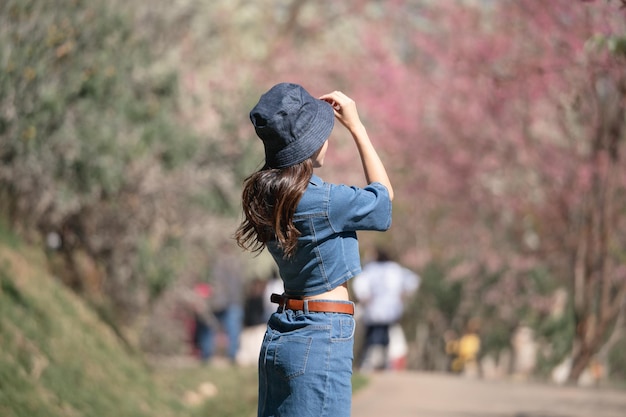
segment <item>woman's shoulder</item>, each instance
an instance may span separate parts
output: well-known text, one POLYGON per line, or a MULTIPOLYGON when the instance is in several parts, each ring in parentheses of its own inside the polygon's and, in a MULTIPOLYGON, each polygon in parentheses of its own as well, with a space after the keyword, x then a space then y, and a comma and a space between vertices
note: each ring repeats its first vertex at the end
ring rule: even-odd
POLYGON ((336 189, 340 189, 338 190, 344 189, 353 190, 359 188, 357 187, 348 185, 340 183, 327 182, 320 177, 315 174, 313 174, 310 180, 310 185, 314 187, 322 187, 336 189))
POLYGON ((313 174, 310 179, 309 183, 314 186, 322 186, 325 184, 326 184, 324 180, 315 174, 313 174))

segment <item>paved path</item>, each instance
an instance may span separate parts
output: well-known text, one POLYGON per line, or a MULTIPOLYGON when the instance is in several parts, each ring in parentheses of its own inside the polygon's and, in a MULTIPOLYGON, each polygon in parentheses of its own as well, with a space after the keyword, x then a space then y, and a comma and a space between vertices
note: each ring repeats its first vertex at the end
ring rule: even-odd
POLYGON ((357 392, 353 399, 353 417, 626 417, 626 391, 604 389, 564 387, 516 382, 473 380, 451 375, 412 372, 372 374, 368 386, 357 392))

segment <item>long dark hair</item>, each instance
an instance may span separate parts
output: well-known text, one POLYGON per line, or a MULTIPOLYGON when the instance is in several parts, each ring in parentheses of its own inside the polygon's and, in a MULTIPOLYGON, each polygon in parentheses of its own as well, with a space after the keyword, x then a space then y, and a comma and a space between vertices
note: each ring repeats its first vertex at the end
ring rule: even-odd
POLYGON ((313 163, 310 158, 300 163, 286 168, 278 169, 270 168, 266 166, 254 173, 245 180, 242 195, 242 202, 244 218, 236 232, 235 237, 239 246, 253 252, 259 252, 263 250, 268 242, 276 240, 283 251, 285 259, 292 257, 295 253, 300 232, 293 224, 293 217, 298 204, 307 187, 313 172, 313 163))

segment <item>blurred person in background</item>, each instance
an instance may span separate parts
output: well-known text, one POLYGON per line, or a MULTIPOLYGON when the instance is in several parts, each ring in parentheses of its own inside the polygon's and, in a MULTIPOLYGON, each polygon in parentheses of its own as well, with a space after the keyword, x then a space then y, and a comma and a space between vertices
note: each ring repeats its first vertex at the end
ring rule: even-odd
POLYGON ((477 377, 479 373, 478 355, 480 351, 481 343, 480 337, 478 333, 481 324, 477 318, 473 318, 468 321, 461 337, 457 339, 449 339, 446 346, 446 352, 453 356, 451 367, 451 372, 462 374, 468 377, 477 377))
POLYGON ((379 247, 376 251, 376 259, 366 265, 361 273, 354 280, 352 286, 365 327, 364 343, 358 368, 362 371, 368 371, 388 369, 391 364, 389 358, 390 336, 390 330, 398 324, 403 315, 407 300, 415 294, 419 286, 420 280, 419 276, 410 270, 393 261, 387 251, 379 247))
POLYGON ((265 311, 265 297, 264 297, 267 284, 267 281, 260 278, 254 278, 246 285, 246 293, 244 307, 244 327, 253 327, 266 322, 265 311))
MULTIPOLYGON (((240 261, 233 255, 231 242, 225 241, 220 246, 216 254, 216 258, 212 267, 210 281, 212 285, 212 291, 208 301, 212 313, 219 324, 219 329, 225 333, 228 343, 226 354, 231 363, 235 365, 240 342, 240 337, 243 325, 244 315, 244 295, 243 274, 240 261)), ((206 361, 212 358, 216 353, 218 329, 214 326, 208 328, 201 342, 202 359, 206 361)))
POLYGON ((188 332, 192 355, 198 357, 204 362, 208 359, 210 351, 208 343, 209 332, 216 331, 219 327, 219 323, 212 313, 209 302, 212 291, 211 286, 206 282, 196 282, 193 287, 180 289, 178 294, 180 306, 184 312, 185 325, 188 332))
POLYGON ((245 180, 242 198, 245 217, 235 235, 242 248, 257 252, 267 248, 275 261, 284 284, 284 293, 270 296, 279 307, 269 319, 259 358, 259 388, 258 417, 274 416, 291 417, 350 417, 352 390, 351 382, 355 325, 353 303, 349 298, 347 282, 361 271, 356 231, 361 230, 387 230, 391 224, 391 203, 393 191, 385 169, 358 115, 354 101, 338 90, 315 99, 300 84, 282 83, 274 86, 262 96, 250 113, 250 119, 265 147, 265 165, 245 180), (322 166, 335 118, 345 126, 352 137, 358 150, 368 185, 363 188, 327 183, 313 173, 313 168, 322 166))

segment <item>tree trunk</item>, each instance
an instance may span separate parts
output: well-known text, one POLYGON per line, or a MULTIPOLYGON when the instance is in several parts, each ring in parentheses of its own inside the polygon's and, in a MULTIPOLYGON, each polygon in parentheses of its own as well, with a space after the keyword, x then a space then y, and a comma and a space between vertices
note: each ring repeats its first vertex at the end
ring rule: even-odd
POLYGON ((604 342, 609 339, 621 310, 626 292, 626 282, 614 281, 616 268, 619 262, 611 253, 611 248, 615 246, 615 226, 619 214, 615 203, 619 188, 618 181, 620 158, 619 146, 624 128, 624 108, 621 102, 618 85, 615 81, 605 77, 599 77, 596 83, 601 83, 607 90, 597 93, 598 119, 590 156, 593 169, 593 184, 588 196, 586 206, 583 210, 582 223, 576 251, 574 272, 574 303, 577 325, 574 343, 573 365, 568 379, 570 383, 577 382, 583 372, 604 342))

